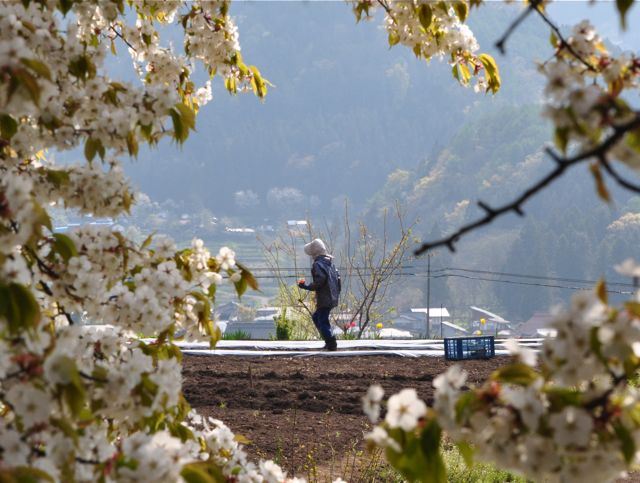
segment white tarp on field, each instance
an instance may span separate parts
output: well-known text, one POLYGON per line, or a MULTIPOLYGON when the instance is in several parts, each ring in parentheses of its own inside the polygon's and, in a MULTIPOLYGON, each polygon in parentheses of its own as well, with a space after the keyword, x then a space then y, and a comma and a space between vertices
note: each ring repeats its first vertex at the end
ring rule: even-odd
MULTIPOLYGON (((322 350, 301 350, 297 351, 293 350, 273 350, 269 351, 249 350, 237 350, 233 349, 225 350, 218 349, 214 350, 195 350, 193 349, 183 350, 184 354, 200 356, 226 356, 265 357, 308 357, 312 356, 317 357, 372 356, 396 356, 416 358, 419 357, 444 357, 443 350, 341 350, 340 345, 338 350, 334 352, 330 352, 322 350)), ((495 355, 508 355, 508 351, 504 350, 496 350, 495 355)))
MULTIPOLYGON (((295 341, 221 340, 213 350, 209 349, 208 343, 192 342, 176 342, 185 354, 198 355, 225 356, 285 356, 289 357, 316 356, 345 356, 392 355, 406 357, 444 357, 444 348, 442 340, 426 340, 422 339, 398 340, 366 339, 368 340, 338 340, 338 352, 329 352, 322 350, 323 341, 295 341)), ((495 355, 508 355, 508 351, 503 347, 504 340, 495 340, 495 355)), ((542 339, 524 339, 519 342, 524 346, 535 348, 539 347, 542 339)))
MULTIPOLYGON (((421 339, 362 339, 360 340, 338 340, 338 348, 343 349, 382 349, 431 350, 443 350, 443 340, 421 339)), ((309 350, 323 348, 324 342, 319 340, 305 341, 257 340, 221 340, 216 344, 216 349, 284 350, 309 350)), ((183 350, 190 350, 209 349, 209 342, 186 342, 180 341, 175 343, 183 350)), ((535 348, 540 345, 543 339, 518 339, 521 345, 535 348)), ((496 350, 504 348, 504 339, 496 339, 495 344, 496 350)), ((151 340, 144 340, 150 343, 151 340)))

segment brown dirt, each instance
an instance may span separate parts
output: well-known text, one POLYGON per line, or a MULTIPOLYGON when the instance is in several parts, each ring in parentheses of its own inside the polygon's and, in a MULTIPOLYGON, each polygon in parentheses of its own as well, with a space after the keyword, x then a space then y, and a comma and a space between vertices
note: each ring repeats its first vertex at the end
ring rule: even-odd
MULTIPOLYGON (((394 356, 271 358, 222 356, 212 357, 184 356, 184 392, 191 405, 203 414, 223 420, 234 432, 247 438, 252 442, 246 448, 251 456, 276 460, 290 473, 302 476, 311 476, 310 480, 326 481, 311 474, 312 468, 320 468, 325 475, 342 476, 351 459, 363 446, 363 433, 370 430, 370 424, 362 412, 360 399, 370 385, 377 383, 383 387, 387 396, 407 387, 415 388, 426 403, 431 403, 433 398, 432 380, 453 364, 436 357, 406 358, 394 356)), ((506 356, 492 359, 459 362, 469 374, 469 382, 480 384, 496 368, 508 362, 506 356)))

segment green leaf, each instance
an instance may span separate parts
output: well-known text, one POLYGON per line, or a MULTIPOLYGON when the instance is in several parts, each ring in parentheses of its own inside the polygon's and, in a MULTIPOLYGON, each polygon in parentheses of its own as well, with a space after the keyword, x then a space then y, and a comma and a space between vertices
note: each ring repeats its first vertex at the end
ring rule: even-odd
POLYGON ((259 71, 256 66, 250 66, 249 68, 253 75, 251 81, 254 92, 259 98, 263 98, 267 92, 266 84, 259 71))
POLYGON ((72 0, 59 0, 59 6, 60 10, 63 14, 64 15, 70 11, 73 5, 74 1, 72 0))
POLYGON ((85 142, 84 153, 86 159, 90 162, 94 159, 95 155, 98 153, 99 145, 101 145, 101 141, 97 139, 89 137, 85 142))
POLYGON ((459 442, 455 443, 457 448, 463 459, 467 468, 471 468, 473 465, 473 459, 474 449, 469 443, 464 441, 459 442))
POLYGON ((68 262, 70 258, 77 256, 78 253, 75 245, 72 239, 68 236, 64 234, 60 233, 53 233, 54 243, 53 249, 62 257, 65 262, 68 262))
POLYGON ((606 305, 608 304, 608 299, 607 292, 606 283, 604 279, 599 279, 596 285, 596 289, 595 290, 598 297, 601 302, 606 305))
POLYGON ((558 412, 568 406, 577 406, 581 405, 582 399, 582 394, 577 389, 571 388, 551 387, 546 390, 547 398, 549 402, 550 411, 554 412, 558 412))
POLYGON ((558 38, 554 31, 552 30, 550 34, 549 40, 551 45, 554 49, 558 47, 558 38))
POLYGON ((50 424, 61 431, 62 433, 70 439, 76 444, 77 444, 79 437, 78 433, 76 431, 68 420, 61 418, 55 418, 51 417, 49 421, 50 424))
POLYGON ((484 53, 479 55, 479 59, 485 69, 487 76, 487 80, 489 89, 495 94, 500 88, 501 84, 501 80, 498 67, 496 62, 494 58, 488 54, 484 53))
POLYGON ((188 136, 188 129, 185 125, 183 121, 179 111, 174 108, 172 108, 169 112, 173 122, 174 133, 174 137, 179 144, 183 144, 186 140, 188 136))
POLYGON ((212 303, 215 302, 215 296, 217 289, 217 285, 214 283, 212 283, 209 287, 207 293, 212 303))
POLYGON ((236 261, 236 265, 242 271, 242 276, 246 281, 249 287, 256 291, 260 289, 259 288, 257 280, 247 267, 239 262, 236 261))
POLYGON ((640 302, 628 301, 624 303, 624 305, 626 309, 627 310, 633 315, 638 318, 640 318, 640 302))
POLYGON ((70 383, 64 386, 63 390, 64 398, 72 414, 76 417, 80 416, 84 408, 84 404, 86 396, 85 389, 81 385, 70 383))
POLYGON ((491 375, 491 379, 495 381, 517 385, 528 386, 538 378, 538 373, 530 366, 520 363, 516 363, 505 366, 498 369, 491 375))
POLYGON ((34 215, 34 220, 36 223, 35 229, 38 234, 42 233, 41 232, 41 227, 43 226, 49 229, 49 231, 52 231, 51 219, 47 211, 38 203, 34 201, 32 208, 34 215))
POLYGON ((567 148, 569 139, 570 130, 566 127, 557 127, 554 132, 554 139, 555 143, 558 148, 562 153, 566 153, 567 148))
POLYGON ((69 63, 68 70, 70 74, 82 80, 93 79, 96 75, 96 66, 87 55, 82 55, 75 58, 69 63))
POLYGON ((143 250, 148 247, 151 243, 156 232, 154 230, 154 232, 147 236, 140 246, 140 250, 143 250))
POLYGON ((246 291, 248 287, 248 285, 247 280, 243 277, 241 276, 240 280, 236 282, 234 282, 235 287, 238 297, 242 297, 242 296, 246 291))
POLYGON ((620 441, 622 453, 624 457, 626 464, 630 464, 633 460, 635 456, 636 451, 636 447, 634 439, 632 434, 622 423, 618 422, 613 425, 616 435, 620 441))
POLYGON ((2 114, 0 117, 0 134, 4 140, 9 140, 16 134, 18 125, 17 121, 7 114, 2 114))
POLYGON ((590 348, 594 355, 602 362, 607 366, 608 362, 602 353, 602 343, 598 335, 598 328, 593 328, 590 333, 590 348))
POLYGON ((462 1, 459 1, 454 3, 454 9, 461 23, 464 23, 468 15, 469 9, 469 7, 466 2, 462 1))
POLYGON ((471 78, 471 73, 467 65, 463 63, 459 64, 460 71, 462 75, 462 83, 466 86, 471 78))
POLYGON ((237 92, 237 85, 236 81, 233 77, 229 77, 225 79, 225 88, 231 93, 236 94, 237 92))
POLYGON ((134 131, 129 131, 127 135, 127 145, 128 151, 131 156, 136 157, 138 156, 139 146, 137 138, 134 131))
POLYGON ((22 63, 36 73, 41 77, 45 78, 50 81, 52 80, 50 71, 48 67, 42 62, 36 59, 21 58, 22 63))
POLYGON ((422 27, 426 30, 429 28, 432 22, 433 14, 432 9, 427 3, 422 3, 418 8, 418 18, 422 27))
MULTIPOLYGON (((35 105, 39 105, 40 96, 41 90, 39 85, 36 79, 32 74, 27 71, 23 69, 16 69, 13 76, 18 85, 22 85, 26 89, 35 105)), ((9 99, 11 96, 11 90, 12 86, 10 86, 9 99)))
POLYGON ((197 313, 200 325, 209 337, 215 337, 216 333, 211 316, 211 304, 208 298, 203 292, 194 291, 189 293, 202 304, 198 309, 197 313))
POLYGON ((420 439, 421 447, 425 460, 425 465, 427 469, 426 474, 422 475, 422 481, 425 483, 447 483, 446 468, 440 452, 441 435, 442 431, 435 418, 427 421, 420 439))
POLYGON ((468 391, 463 393, 462 393, 456 402, 455 407, 455 417, 457 422, 460 423, 463 421, 467 413, 473 412, 474 409, 478 407, 479 403, 481 402, 478 397, 477 394, 472 391, 468 391))
POLYGON ((8 285, 0 284, 0 316, 4 316, 8 323, 10 333, 14 335, 25 329, 28 330, 35 329, 40 321, 40 308, 32 292, 27 288, 20 284, 12 283, 8 285))
POLYGON ((607 202, 611 202, 611 198, 603 178, 602 173, 600 169, 600 165, 596 162, 590 164, 589 168, 592 175, 594 179, 596 186, 596 190, 598 195, 603 201, 607 202))
POLYGON ((53 477, 46 472, 40 469, 34 467, 18 466, 19 467, 14 467, 7 470, 0 470, 0 482, 5 483, 42 483, 44 480, 52 483, 56 481, 53 477))
POLYGON ((452 66, 452 73, 453 77, 457 80, 460 81, 460 75, 458 67, 458 64, 456 64, 452 66))
POLYGON ((183 103, 178 103, 175 107, 179 112, 181 116, 183 122, 186 127, 192 130, 195 130, 195 113, 190 107, 183 103))
POLYGON ((400 42, 400 38, 398 34, 394 32, 390 32, 388 36, 388 42, 390 46, 391 47, 392 47, 400 42))
POLYGON ((70 178, 68 171, 62 170, 46 169, 45 174, 47 181, 54 185, 56 188, 60 188, 63 185, 68 183, 70 178))
POLYGON ((621 27, 623 30, 626 29, 626 14, 633 4, 633 0, 616 0, 616 6, 618 10, 620 17, 621 27))
POLYGON ((227 480, 219 467, 212 463, 201 462, 203 463, 191 463, 184 466, 180 474, 187 483, 225 483, 227 480))

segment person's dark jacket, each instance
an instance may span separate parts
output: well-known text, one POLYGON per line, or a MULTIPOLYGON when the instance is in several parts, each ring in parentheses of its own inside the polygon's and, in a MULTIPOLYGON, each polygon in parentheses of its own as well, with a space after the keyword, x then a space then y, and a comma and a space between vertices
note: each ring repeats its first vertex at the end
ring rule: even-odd
POLYGON ((304 289, 316 292, 316 304, 317 308, 332 308, 338 305, 339 298, 341 287, 341 283, 339 275, 337 271, 333 266, 331 257, 324 255, 320 255, 314 259, 313 265, 311 270, 313 282, 309 284, 300 284, 299 286, 304 289))

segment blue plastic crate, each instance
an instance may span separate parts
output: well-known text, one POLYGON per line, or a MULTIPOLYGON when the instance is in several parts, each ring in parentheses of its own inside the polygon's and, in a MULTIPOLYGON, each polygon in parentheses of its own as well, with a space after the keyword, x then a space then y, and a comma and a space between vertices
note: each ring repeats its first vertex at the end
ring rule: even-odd
POLYGON ((495 356, 495 344, 493 336, 476 336, 472 337, 444 338, 445 360, 487 359, 495 356))

